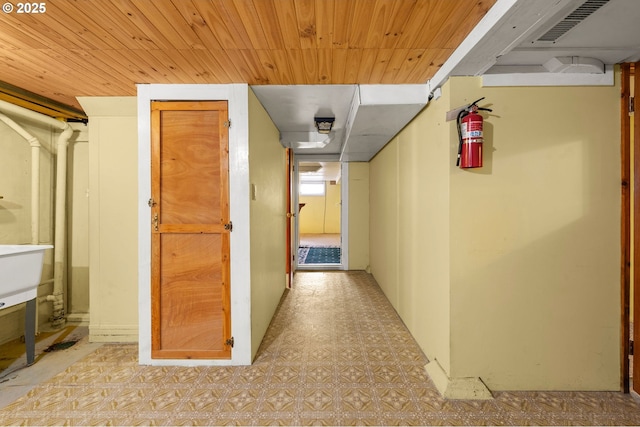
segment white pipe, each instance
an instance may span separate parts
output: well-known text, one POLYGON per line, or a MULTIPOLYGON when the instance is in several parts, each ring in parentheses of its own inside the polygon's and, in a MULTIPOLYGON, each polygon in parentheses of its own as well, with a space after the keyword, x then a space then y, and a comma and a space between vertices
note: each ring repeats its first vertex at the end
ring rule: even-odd
POLYGON ((57 162, 56 195, 55 230, 54 251, 54 280, 53 293, 55 300, 53 303, 53 316, 52 327, 62 327, 65 323, 65 299, 66 291, 65 280, 66 226, 66 202, 67 150, 68 142, 74 130, 67 126, 60 135, 57 142, 57 162))
POLYGON ((31 147, 31 155, 32 159, 31 166, 31 239, 31 244, 39 244, 39 224, 40 202, 40 151, 41 145, 37 138, 32 135, 14 121, 5 115, 0 113, 0 120, 15 131, 29 143, 31 147))
POLYGON ((29 133, 23 128, 10 118, 5 115, 0 113, 0 121, 4 122, 8 126, 15 131, 32 145, 35 143, 39 145, 37 138, 33 136, 29 133))
POLYGON ((20 116, 24 118, 30 119, 38 122, 47 124, 60 130, 64 130, 70 127, 67 123, 53 118, 4 101, 0 99, 0 110, 10 114, 12 113, 20 116))
POLYGON ((40 219, 39 221, 40 205, 40 144, 35 144, 31 143, 31 154, 32 160, 31 164, 32 168, 31 206, 31 217, 32 239, 32 243, 36 245, 40 243, 39 229, 40 219))
POLYGON ((67 146, 73 130, 67 123, 4 101, 0 100, 0 111, 18 115, 24 118, 47 124, 62 131, 57 142, 57 165, 56 188, 55 217, 54 263, 53 310, 53 317, 52 326, 57 327, 63 326, 65 322, 65 285, 64 281, 65 275, 66 231, 66 188, 67 146))

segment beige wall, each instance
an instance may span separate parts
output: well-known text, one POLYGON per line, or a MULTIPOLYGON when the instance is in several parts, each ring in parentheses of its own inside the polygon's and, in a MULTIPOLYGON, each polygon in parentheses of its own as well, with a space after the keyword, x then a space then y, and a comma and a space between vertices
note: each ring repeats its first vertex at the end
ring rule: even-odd
MULTIPOLYGON (((0 121, 0 196, 4 196, 0 201, 0 244, 26 244, 31 242, 31 148, 29 142, 5 124, 0 121)), ((40 190, 41 194, 40 219, 40 238, 43 243, 49 243, 53 241, 53 203, 55 195, 55 155, 50 153, 55 150, 56 133, 48 126, 35 124, 15 117, 14 121, 38 140, 42 146, 40 150, 40 190)))
MULTIPOLYGON (((90 117, 90 176, 91 212, 90 231, 91 235, 90 260, 91 296, 90 337, 91 341, 138 341, 138 281, 137 274, 138 258, 137 203, 137 106, 135 97, 115 98, 81 98, 81 104, 90 117)), ((285 282, 285 151, 279 143, 279 133, 253 93, 249 91, 250 178, 256 189, 256 199, 251 201, 251 293, 252 355, 256 351, 284 290, 285 282)))
POLYGON ((367 270, 369 267, 369 163, 359 162, 347 163, 348 169, 349 190, 348 217, 349 236, 348 252, 348 265, 350 270, 367 270))
POLYGON ((458 348, 452 360, 452 376, 467 376, 474 372, 494 388, 573 389, 619 389, 619 379, 620 162, 619 83, 614 87, 532 88, 480 88, 480 79, 454 79, 451 84, 452 104, 459 105, 482 96, 492 103, 496 113, 488 120, 487 166, 481 173, 467 172, 451 167, 452 197, 452 259, 452 319, 461 319, 452 324, 452 347, 458 348))
POLYGON ((432 103, 370 162, 370 252, 372 273, 430 360, 436 360, 446 369, 450 369, 450 306, 449 283, 450 279, 449 262, 449 150, 448 131, 444 119, 447 106, 445 92, 440 103, 432 103))
POLYGON ((70 176, 67 182, 67 205, 69 209, 67 225, 68 237, 67 241, 70 249, 67 272, 68 292, 68 320, 87 322, 90 303, 89 284, 89 153, 88 132, 83 124, 84 131, 69 145, 69 158, 68 167, 70 176))
POLYGON ((341 183, 333 184, 325 180, 325 196, 299 196, 299 203, 306 203, 299 215, 299 223, 300 233, 341 233, 340 215, 341 207, 340 203, 341 199, 341 183))
POLYGON ((431 361, 435 357, 449 378, 480 377, 492 390, 617 390, 619 386, 619 208, 619 87, 481 88, 481 78, 452 78, 443 89, 443 96, 429 105, 371 164, 371 245, 372 271, 431 361), (485 122, 485 168, 465 171, 455 168, 457 140, 454 122, 444 122, 445 112, 484 96, 495 112, 485 122), (396 259, 392 251, 378 247, 386 243, 398 246, 396 259))
MULTIPOLYGON (((86 259, 88 236, 86 229, 88 218, 87 212, 86 175, 88 170, 86 134, 86 126, 79 123, 72 125, 74 132, 69 141, 67 163, 69 170, 67 201, 68 216, 67 261, 68 305, 66 309, 67 314, 73 316, 77 313, 85 313, 88 309, 88 276, 79 272, 88 272, 86 259), (70 192, 72 187, 81 188, 84 181, 82 198, 70 192)), ((28 142, 5 124, 0 122, 0 197, 0 244, 31 244, 31 148, 28 142)), ((39 223, 40 243, 52 245, 54 233, 55 181, 55 155, 51 154, 60 133, 48 126, 14 117, 14 121, 38 140, 42 147, 40 151, 40 212, 39 223)), ((0 311, 0 344, 24 335, 24 304, 0 311)), ((52 313, 51 302, 40 302, 38 306, 38 328, 46 328, 52 313)), ((43 281, 53 278, 53 251, 46 251, 42 276, 43 281)), ((52 283, 40 285, 38 296, 43 297, 52 293, 52 283)))
MULTIPOLYGON (((0 196, 4 197, 0 201, 0 244, 31 244, 31 148, 29 142, 0 121, 0 196)), ((55 134, 49 126, 39 125, 16 118, 12 119, 42 144, 40 155, 40 243, 53 244, 53 220, 55 188, 55 156, 49 152, 55 144, 55 134)), ((24 333, 25 305, 22 304, 0 311, 0 344, 20 337, 24 333)), ((46 251, 42 279, 46 280, 53 278, 53 251, 46 251)), ((52 312, 51 303, 38 305, 39 315, 39 326, 44 325, 52 312)), ((52 284, 39 286, 38 295, 43 296, 52 293, 52 284)))
POLYGON ((398 306, 398 294, 399 290, 398 275, 398 248, 399 244, 397 229, 399 219, 398 178, 398 138, 392 141, 370 161, 370 222, 369 226, 370 252, 370 268, 378 283, 399 314, 404 317, 398 306))
POLYGON ((286 234, 286 194, 287 188, 285 151, 279 141, 279 132, 252 91, 249 91, 249 171, 251 184, 255 189, 255 197, 250 201, 251 241, 251 314, 252 357, 254 357, 273 316, 285 288, 286 234))
POLYGON ((90 118, 89 123, 89 202, 90 218, 89 222, 90 306, 90 340, 98 342, 138 341, 138 249, 137 204, 137 151, 138 147, 137 130, 137 106, 135 97, 87 97, 78 99, 90 118))

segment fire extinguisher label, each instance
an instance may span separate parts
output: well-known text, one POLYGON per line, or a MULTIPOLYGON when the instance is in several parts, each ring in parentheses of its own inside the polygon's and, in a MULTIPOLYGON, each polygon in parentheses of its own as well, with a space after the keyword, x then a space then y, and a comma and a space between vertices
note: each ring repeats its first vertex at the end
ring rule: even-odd
POLYGON ((465 139, 472 138, 479 138, 483 137, 482 122, 471 122, 467 123, 465 122, 461 124, 462 137, 465 139))

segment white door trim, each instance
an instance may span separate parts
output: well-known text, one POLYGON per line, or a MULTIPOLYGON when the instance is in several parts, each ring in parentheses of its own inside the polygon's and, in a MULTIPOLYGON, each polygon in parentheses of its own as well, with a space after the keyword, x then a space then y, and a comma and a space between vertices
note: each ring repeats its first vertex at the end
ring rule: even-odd
MULTIPOLYGON (((348 162, 340 162, 340 155, 309 155, 295 154, 294 159, 295 167, 293 177, 293 194, 292 203, 294 207, 298 206, 299 202, 298 181, 299 183, 299 163, 312 161, 319 162, 336 162, 341 163, 341 264, 324 268, 326 270, 348 270, 348 172, 348 162)), ((293 249, 296 255, 294 264, 295 270, 306 270, 317 269, 317 267, 301 266, 298 262, 298 258, 297 253, 299 245, 299 215, 296 214, 293 231, 295 246, 293 249)))
POLYGON ((148 84, 139 84, 138 89, 138 286, 139 328, 139 364, 148 365, 198 366, 251 365, 251 324, 250 253, 248 131, 248 84, 212 85, 148 84), (227 100, 229 117, 231 124, 229 131, 229 173, 230 217, 234 226, 230 237, 231 261, 231 330, 235 343, 230 360, 201 360, 151 359, 151 271, 150 267, 151 253, 150 209, 148 203, 151 192, 151 135, 150 104, 152 100, 227 100))

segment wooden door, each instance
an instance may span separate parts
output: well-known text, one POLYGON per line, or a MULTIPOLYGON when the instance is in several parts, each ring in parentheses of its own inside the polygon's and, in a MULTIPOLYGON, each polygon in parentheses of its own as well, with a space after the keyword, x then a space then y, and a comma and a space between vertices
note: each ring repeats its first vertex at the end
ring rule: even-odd
POLYGON ((229 234, 231 230, 229 214, 228 165, 228 122, 226 101, 172 102, 152 102, 151 122, 152 126, 151 172, 152 178, 151 219, 152 237, 151 283, 152 333, 152 358, 193 359, 230 359, 233 341, 230 332, 230 273, 229 234))

